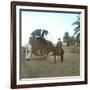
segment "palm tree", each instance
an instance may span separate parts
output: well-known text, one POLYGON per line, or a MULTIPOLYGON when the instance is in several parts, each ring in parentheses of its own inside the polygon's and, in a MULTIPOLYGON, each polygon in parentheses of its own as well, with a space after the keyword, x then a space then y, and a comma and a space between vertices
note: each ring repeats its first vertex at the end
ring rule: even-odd
POLYGON ((64 34, 63 41, 66 42, 66 45, 69 46, 69 41, 70 37, 68 32, 65 32, 64 34))
POLYGON ((69 41, 70 45, 75 45, 75 40, 74 36, 70 36, 70 37, 69 41))
POLYGON ((71 25, 77 25, 74 30, 74 36, 76 36, 76 41, 78 45, 80 42, 80 16, 77 16, 77 20, 71 25))

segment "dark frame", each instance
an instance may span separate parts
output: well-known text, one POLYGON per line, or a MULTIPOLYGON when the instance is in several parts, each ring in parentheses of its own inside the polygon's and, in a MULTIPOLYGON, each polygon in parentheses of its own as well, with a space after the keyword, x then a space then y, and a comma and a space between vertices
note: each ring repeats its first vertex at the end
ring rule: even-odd
POLYGON ((12 1, 11 4, 11 87, 12 89, 17 88, 26 88, 37 87, 56 86, 61 86, 70 85, 74 85, 87 84, 88 82, 87 63, 88 63, 87 60, 87 23, 88 25, 87 21, 88 17, 87 19, 87 6, 79 5, 73 5, 59 4, 45 3, 39 3, 35 2, 37 3, 31 2, 26 2, 12 1), (85 35, 84 33, 85 37, 85 42, 84 40, 85 48, 84 46, 85 53, 84 51, 85 59, 84 57, 85 61, 85 65, 84 63, 85 66, 84 71, 85 69, 84 81, 67 82, 63 82, 57 83, 58 82, 54 83, 56 82, 52 83, 48 83, 40 84, 39 83, 35 84, 29 84, 17 85, 16 82, 16 72, 17 74, 16 68, 17 64, 16 66, 16 33, 17 35, 16 28, 16 8, 17 4, 19 6, 38 6, 43 7, 41 6, 45 7, 62 8, 69 8, 80 9, 84 9, 85 11, 85 18, 84 16, 85 23, 84 21, 85 26, 84 31, 85 29, 85 35))

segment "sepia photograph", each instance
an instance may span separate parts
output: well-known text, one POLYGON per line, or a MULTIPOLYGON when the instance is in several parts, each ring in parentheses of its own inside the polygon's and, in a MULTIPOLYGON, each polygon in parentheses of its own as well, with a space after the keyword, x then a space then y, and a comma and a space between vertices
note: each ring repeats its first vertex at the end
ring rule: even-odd
POLYGON ((21 46, 20 65, 20 78, 32 78, 49 77, 53 77, 72 76, 79 76, 80 74, 80 13, 64 12, 47 12, 41 11, 21 10, 21 22, 22 20, 21 27, 21 46))
POLYGON ((56 4, 48 3, 43 3, 23 2, 14 2, 14 0, 11 4, 11 44, 12 48, 11 53, 11 87, 14 88, 35 87, 52 86, 71 85, 82 84, 86 84, 87 82, 87 6, 75 5, 56 4))

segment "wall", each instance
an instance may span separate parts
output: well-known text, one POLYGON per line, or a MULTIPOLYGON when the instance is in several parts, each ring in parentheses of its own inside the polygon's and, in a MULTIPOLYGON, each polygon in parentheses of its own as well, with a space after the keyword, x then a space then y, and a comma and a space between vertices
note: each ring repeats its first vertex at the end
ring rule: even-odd
MULTIPOLYGON (((10 90, 10 1, 12 0, 0 0, 0 90, 10 90)), ((32 90, 43 90, 41 89, 46 90, 58 90, 62 89, 63 90, 68 90, 66 89, 73 90, 71 89, 75 90, 77 89, 80 90, 89 90, 90 86, 90 77, 89 78, 89 84, 87 85, 83 85, 67 86, 55 87, 37 88, 29 89, 32 90)), ((40 2, 38 1, 45 2, 59 3, 68 4, 77 4, 88 5, 88 7, 90 10, 90 0, 30 0, 31 1, 35 2, 34 1, 40 2)), ((88 22, 90 25, 90 17, 88 17, 88 22)), ((88 16, 90 16, 90 11, 89 9, 88 12, 88 16)), ((87 76, 90 76, 90 69, 89 71, 88 69, 88 73, 89 75, 87 76)), ((90 46, 90 40, 88 43, 88 46, 90 46)), ((89 25, 88 30, 90 30, 90 26, 89 25)), ((90 31, 88 31, 88 34, 90 34, 90 31)), ((88 47, 88 50, 90 50, 90 47, 88 47)), ((88 60, 89 60, 90 58, 90 57, 89 55, 88 60)), ((88 66, 89 69, 90 67, 90 65, 89 65, 88 66)), ((90 64, 90 62, 90 61, 87 63, 90 64)), ((88 37, 89 39, 90 37, 90 36, 88 37)), ((30 1, 28 0, 26 0, 28 1, 30 1)), ((25 90, 24 88, 23 90, 25 90)), ((89 52, 90 54, 90 51, 89 52)))

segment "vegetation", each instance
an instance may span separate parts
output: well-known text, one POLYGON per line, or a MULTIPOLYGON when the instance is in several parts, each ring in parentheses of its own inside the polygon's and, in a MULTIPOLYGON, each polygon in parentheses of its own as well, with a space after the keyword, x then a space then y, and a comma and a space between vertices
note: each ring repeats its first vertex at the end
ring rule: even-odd
POLYGON ((67 42, 66 43, 67 46, 74 45, 75 45, 75 41, 76 41, 74 37, 75 36, 70 36, 68 32, 66 32, 64 33, 63 42, 67 42))
POLYGON ((68 32, 66 32, 64 33, 63 42, 65 42, 67 46, 71 45, 75 45, 75 43, 78 47, 80 44, 80 16, 77 16, 77 20, 71 25, 76 25, 75 29, 74 27, 74 32, 73 36, 70 36, 68 32))
POLYGON ((74 30, 74 35, 76 38, 76 40, 75 40, 77 43, 78 46, 80 43, 80 18, 81 17, 77 16, 77 20, 71 25, 76 25, 75 29, 74 30))
POLYGON ((63 42, 66 42, 66 45, 69 46, 69 41, 70 37, 68 32, 66 32, 64 33, 63 42))
POLYGON ((69 39, 69 44, 71 45, 75 45, 75 40, 74 36, 70 36, 69 39))

